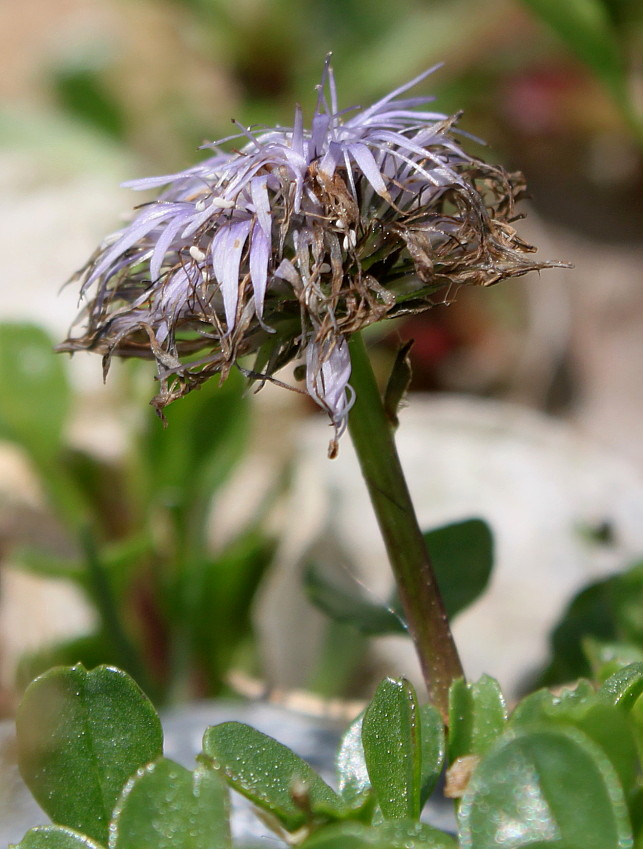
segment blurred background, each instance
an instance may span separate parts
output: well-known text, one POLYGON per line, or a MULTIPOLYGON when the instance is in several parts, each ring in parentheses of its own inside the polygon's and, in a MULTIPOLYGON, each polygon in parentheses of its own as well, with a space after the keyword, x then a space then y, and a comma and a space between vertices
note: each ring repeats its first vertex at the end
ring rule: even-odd
MULTIPOLYGON (((153 390, 151 369, 116 367, 103 387, 99 359, 85 354, 70 361, 48 356, 77 313, 77 292, 63 284, 140 198, 118 186, 125 179, 177 171, 200 159, 199 144, 229 134, 230 122, 290 124, 296 101, 310 118, 325 54, 332 50, 341 106, 364 105, 439 61, 444 65, 422 84, 445 114, 463 110, 462 127, 488 144, 468 146, 478 155, 525 172, 530 190, 522 236, 539 247, 539 256, 574 264, 482 290, 460 290, 452 304, 377 330, 376 363, 385 375, 402 340, 413 337, 409 437, 428 450, 433 426, 465 473, 489 447, 478 432, 505 434, 505 455, 473 480, 444 471, 441 485, 425 494, 416 482, 428 525, 475 515, 487 517, 497 538, 498 567, 530 574, 534 586, 550 581, 542 598, 520 587, 484 620, 469 619, 462 638, 475 645, 491 621, 506 623, 488 639, 497 652, 523 621, 541 614, 537 649, 530 630, 506 673, 509 688, 518 687, 520 651, 532 665, 546 661, 546 632, 563 610, 573 589, 628 565, 643 553, 643 124, 643 4, 638 0, 590 0, 562 4, 540 0, 398 0, 397 4, 361 0, 34 0, 0 6, 0 241, 2 258, 0 362, 0 713, 9 714, 24 683, 53 662, 115 662, 129 669, 158 701, 248 689, 255 679, 284 687, 302 686, 329 695, 352 695, 391 662, 385 644, 376 659, 364 662, 364 638, 348 626, 313 618, 299 596, 301 565, 342 509, 361 500, 326 457, 326 423, 297 395, 269 388, 249 399, 238 381, 181 402, 163 432, 145 405, 153 390), (314 638, 300 657, 292 633, 314 619, 314 638), (571 567, 562 586, 555 581, 565 569, 550 551, 555 542, 571 567), (518 488, 537 495, 512 510, 518 488), (286 611, 296 604, 304 613, 289 620, 286 611)), ((376 593, 386 593, 382 570, 358 563, 368 549, 345 528, 332 558, 376 593)), ((643 625, 606 627, 604 639, 643 641, 643 625)), ((434 458, 421 473, 428 480, 438 461, 434 458)), ((642 580, 635 586, 643 608, 642 580)))

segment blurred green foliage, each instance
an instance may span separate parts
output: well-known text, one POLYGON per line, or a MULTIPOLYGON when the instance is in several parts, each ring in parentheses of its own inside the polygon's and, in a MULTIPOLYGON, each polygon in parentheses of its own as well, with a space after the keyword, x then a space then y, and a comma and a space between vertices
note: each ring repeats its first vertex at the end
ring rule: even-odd
MULTIPOLYGON (((491 0, 482 4, 471 0, 401 0, 393 5, 362 0, 167 0, 153 5, 130 2, 119 7, 124 23, 137 28, 136 39, 126 38, 115 48, 102 41, 71 44, 49 68, 50 85, 63 108, 104 133, 141 147, 146 156, 175 163, 177 151, 193 158, 193 148, 207 139, 228 135, 231 116, 246 124, 290 122, 295 101, 310 109, 325 54, 332 51, 342 106, 362 103, 380 95, 437 62, 446 66, 431 81, 442 111, 466 110, 468 126, 502 145, 502 136, 496 137, 498 121, 510 132, 502 104, 513 79, 524 73, 538 75, 545 68, 568 78, 573 55, 605 86, 635 136, 641 141, 641 120, 631 99, 637 56, 643 42, 643 13, 637 0, 491 0), (146 42, 145 19, 154 27, 155 48, 125 61, 128 43, 146 42), (157 24, 165 16, 165 30, 157 24)), ((585 91, 577 92, 579 111, 583 111, 585 91)), ((574 120, 573 114, 559 115, 560 120, 574 120)))
POLYGON ((637 562, 622 572, 595 582, 583 588, 570 602, 551 635, 551 660, 538 682, 542 685, 558 685, 582 676, 610 675, 618 666, 643 660, 643 562, 637 562))
MULTIPOLYGON (((53 342, 44 331, 29 324, 3 324, 0 328, 0 438, 18 444, 30 461, 67 538, 66 551, 55 552, 39 539, 24 541, 12 551, 12 564, 31 573, 74 582, 92 603, 98 615, 95 632, 65 644, 48 648, 21 661, 22 682, 60 662, 119 663, 156 698, 217 693, 238 651, 246 652, 252 641, 249 611, 259 583, 273 556, 275 542, 264 528, 265 508, 215 553, 208 538, 213 501, 247 450, 250 415, 242 377, 235 371, 221 387, 214 380, 169 410, 165 429, 151 409, 126 432, 129 443, 119 458, 110 461, 68 443, 67 431, 73 398, 64 358, 53 355, 53 342)), ((122 398, 123 419, 129 403, 139 403, 135 381, 130 381, 135 398, 122 398)))

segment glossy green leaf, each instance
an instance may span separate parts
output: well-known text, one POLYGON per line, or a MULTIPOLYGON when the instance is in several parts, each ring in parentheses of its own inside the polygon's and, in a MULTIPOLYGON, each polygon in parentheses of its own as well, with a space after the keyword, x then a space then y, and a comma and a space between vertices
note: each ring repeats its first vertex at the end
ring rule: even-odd
POLYGON ((362 741, 362 725, 364 712, 353 720, 343 735, 338 748, 336 759, 336 768, 338 779, 338 787, 341 795, 346 801, 350 802, 363 796, 371 790, 371 784, 364 755, 364 749, 362 741))
POLYGON ((575 728, 528 730, 504 735, 482 760, 474 772, 459 808, 461 849, 495 849, 499 846, 515 849, 536 843, 580 849, 603 849, 630 846, 632 837, 626 803, 621 786, 609 761, 600 748, 575 728))
POLYGON ((193 773, 164 757, 139 770, 128 782, 115 807, 109 837, 109 849, 224 849, 231 846, 229 819, 228 791, 220 777, 208 767, 199 764, 193 773))
POLYGON ((643 693, 643 663, 635 663, 621 669, 605 681, 598 692, 598 697, 610 704, 629 710, 643 693))
POLYGON ((327 826, 317 831, 302 844, 302 849, 457 849, 457 842, 453 837, 425 823, 419 823, 412 820, 397 820, 385 822, 374 826, 368 826, 353 822, 338 823, 327 826))
POLYGON ((632 707, 630 713, 634 729, 635 737, 639 753, 639 758, 642 764, 643 762, 643 695, 640 695, 632 707))
POLYGON ((424 533, 424 537, 438 583, 447 614, 451 619, 475 601, 486 589, 492 571, 494 555, 493 538, 489 525, 481 519, 473 518, 447 525, 424 533))
POLYGON ((419 707, 419 715, 421 730, 421 743, 420 747, 421 767, 421 784, 420 803, 422 807, 433 791, 441 775, 445 760, 446 750, 446 745, 444 723, 438 710, 432 705, 426 704, 419 707))
POLYGON ((452 684, 449 695, 449 723, 448 756, 450 764, 460 757, 471 755, 484 755, 504 730, 507 719, 507 710, 505 701, 497 681, 484 674, 476 683, 466 683, 463 679, 459 679, 452 684))
POLYGON ((15 849, 102 849, 101 845, 82 833, 66 827, 53 825, 35 827, 29 830, 15 849))
POLYGON ((565 715, 578 706, 595 704, 597 700, 596 691, 589 681, 582 679, 572 687, 566 687, 559 690, 555 693, 548 689, 543 688, 529 694, 519 702, 513 711, 510 718, 510 724, 516 728, 519 724, 522 728, 529 723, 541 723, 543 720, 561 713, 565 715))
POLYGON ((295 830, 305 824, 313 813, 331 818, 340 815, 344 809, 341 799, 310 766, 287 747, 272 738, 249 726, 238 722, 227 722, 207 729, 203 741, 203 752, 200 757, 203 763, 212 767, 236 790, 258 806, 269 812, 279 820, 287 830, 295 830))
POLYGON ((388 679, 381 682, 365 712, 362 724, 362 739, 364 754, 370 781, 383 815, 388 819, 419 819, 421 807, 422 771, 421 752, 422 748, 420 720, 416 694, 411 684, 404 679, 388 679))
MULTIPOLYGON (((372 788, 366 763, 362 738, 363 712, 350 725, 344 734, 339 746, 336 761, 339 789, 343 798, 349 802, 363 797, 372 788)), ((438 710, 430 705, 421 705, 417 711, 421 727, 420 746, 421 769, 420 776, 420 805, 423 806, 435 787, 443 769, 445 756, 445 735, 443 722, 438 710)))
POLYGON ((512 715, 510 722, 511 728, 528 728, 535 725, 541 727, 547 724, 562 727, 572 726, 580 730, 599 746, 609 759, 617 774, 622 787, 629 793, 634 787, 637 773, 637 749, 632 727, 625 712, 613 705, 602 701, 588 682, 582 681, 573 689, 565 689, 555 694, 547 690, 542 690, 530 695, 520 703, 512 715))
POLYGON ((103 842, 107 839, 109 819, 115 802, 127 780, 140 767, 162 755, 162 732, 160 722, 152 705, 131 678, 119 670, 105 666, 89 671, 78 665, 70 668, 55 668, 35 680, 26 691, 16 718, 20 770, 34 797, 54 822, 82 831, 94 839, 103 842))
POLYGON ((53 341, 45 331, 33 325, 15 323, 0 323, 0 438, 12 440, 22 445, 41 463, 50 461, 60 451, 62 434, 70 406, 70 391, 63 359, 55 354, 53 341))
POLYGON ((592 679, 601 683, 624 667, 633 663, 643 663, 643 645, 635 645, 631 643, 608 641, 601 641, 591 637, 583 639, 583 650, 589 662, 592 672, 592 679))

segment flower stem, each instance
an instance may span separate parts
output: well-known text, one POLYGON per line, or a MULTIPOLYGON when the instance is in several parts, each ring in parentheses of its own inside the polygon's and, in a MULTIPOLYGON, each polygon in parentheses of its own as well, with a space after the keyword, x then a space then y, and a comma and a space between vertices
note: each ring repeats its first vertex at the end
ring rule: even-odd
POLYGON ((464 675, 422 533, 420 529, 400 462, 392 432, 361 333, 354 333, 349 344, 352 368, 351 383, 356 393, 356 400, 349 416, 349 430, 385 544, 410 632, 413 637, 431 702, 438 708, 446 721, 448 713, 448 693, 451 682, 464 675))

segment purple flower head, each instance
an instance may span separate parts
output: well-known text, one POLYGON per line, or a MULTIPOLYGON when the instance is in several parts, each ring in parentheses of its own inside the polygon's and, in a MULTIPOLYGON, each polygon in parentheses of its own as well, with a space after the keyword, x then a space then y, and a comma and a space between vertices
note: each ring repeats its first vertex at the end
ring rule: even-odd
POLYGON ((113 355, 155 359, 160 389, 153 402, 158 410, 218 372, 224 379, 230 368, 255 356, 245 369, 252 378, 270 379, 279 368, 297 357, 305 361, 307 393, 329 414, 337 438, 344 429, 353 398, 347 340, 351 334, 383 318, 418 312, 446 299, 459 284, 487 285, 546 266, 527 257, 533 249, 519 239, 512 226, 515 201, 524 189, 522 177, 467 155, 453 134, 457 119, 427 110, 431 97, 404 95, 431 72, 425 72, 367 108, 339 111, 332 68, 326 63, 311 126, 305 130, 301 108, 297 107, 292 128, 248 129, 208 145, 214 155, 184 172, 126 183, 135 190, 166 187, 156 201, 141 206, 130 224, 107 238, 78 275, 86 304, 79 318, 82 330, 66 339, 62 350, 90 349, 102 353, 106 370, 113 355), (222 144, 245 142, 238 152, 224 152, 222 144))

